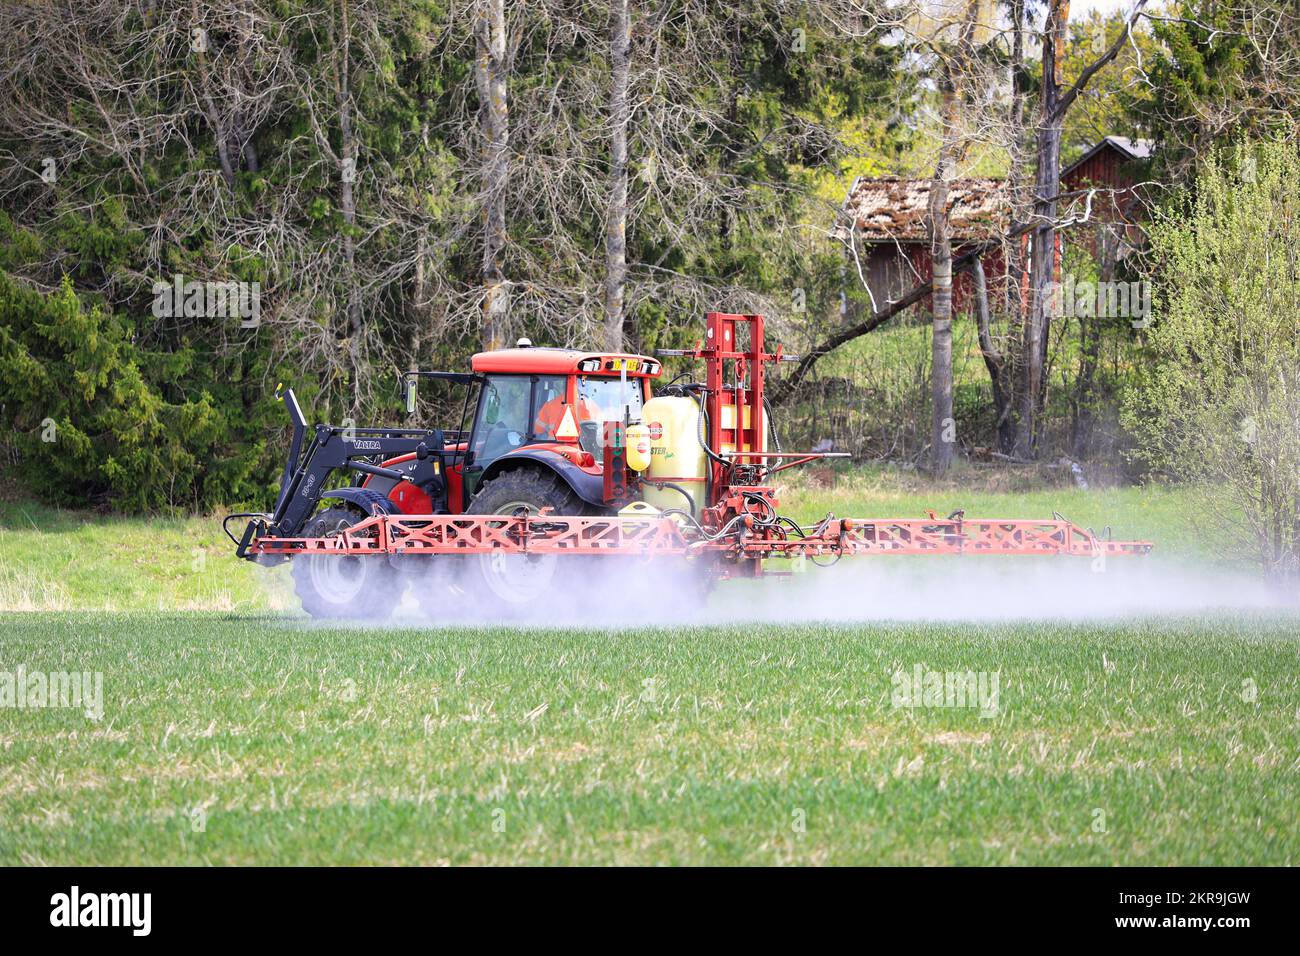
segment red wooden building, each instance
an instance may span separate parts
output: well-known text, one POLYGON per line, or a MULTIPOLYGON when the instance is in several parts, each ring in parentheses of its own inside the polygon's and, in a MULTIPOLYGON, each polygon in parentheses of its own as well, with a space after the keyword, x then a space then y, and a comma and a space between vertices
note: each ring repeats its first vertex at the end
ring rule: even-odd
MULTIPOLYGON (((853 182, 842 206, 839 223, 832 234, 850 250, 850 270, 860 270, 878 308, 932 276, 928 208, 930 179, 858 178, 853 182)), ((1107 136, 1061 172, 1061 217, 1086 220, 1058 233, 1058 242, 1083 242, 1095 256, 1098 224, 1125 223, 1128 243, 1136 245, 1142 232, 1133 224, 1142 219, 1142 198, 1138 175, 1142 161, 1150 157, 1150 142, 1107 136)), ((1005 234, 1010 222, 1007 183, 1003 179, 954 179, 948 193, 954 257, 973 246, 1005 234)), ((1004 251, 997 246, 982 256, 993 309, 1008 292, 1004 251)), ((961 313, 973 310, 973 279, 968 273, 954 279, 954 310, 961 313)), ((1028 236, 1020 240, 1027 248, 1028 236)))
POLYGON ((1108 135, 1061 172, 1061 192, 1067 196, 1077 215, 1087 212, 1089 224, 1067 231, 1065 238, 1066 243, 1082 243, 1095 258, 1098 251, 1098 231, 1095 225, 1124 224, 1124 237, 1130 247, 1141 243, 1142 234, 1138 225, 1145 217, 1144 192, 1140 185, 1140 172, 1151 155, 1152 142, 1108 135))
MULTIPOLYGON (((859 269, 878 307, 932 277, 928 208, 931 180, 918 179, 858 177, 852 185, 842 208, 841 223, 834 235, 850 248, 850 268, 859 269)), ((997 238, 1007 229, 1007 188, 1003 179, 956 179, 949 184, 949 216, 955 257, 974 244, 997 238)), ((1005 270, 1001 250, 993 249, 983 257, 991 298, 1003 284, 1005 270)), ((971 310, 973 290, 972 278, 967 273, 954 279, 954 311, 971 310)))

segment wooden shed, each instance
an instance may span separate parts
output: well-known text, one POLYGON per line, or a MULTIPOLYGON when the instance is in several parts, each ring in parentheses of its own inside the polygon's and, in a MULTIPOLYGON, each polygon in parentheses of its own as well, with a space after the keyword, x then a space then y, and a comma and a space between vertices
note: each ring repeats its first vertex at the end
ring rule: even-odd
MULTIPOLYGON (((1142 231, 1138 225, 1145 217, 1144 192, 1140 185, 1145 167, 1152 153, 1152 142, 1108 135, 1061 172, 1061 189, 1063 194, 1078 194, 1072 198, 1076 206, 1086 201, 1088 190, 1097 190, 1092 195, 1089 221, 1097 225, 1120 225, 1127 244, 1131 248, 1142 241, 1142 231)), ((1075 229, 1066 235, 1066 243, 1081 243, 1095 259, 1098 254, 1098 228, 1075 229)))
MULTIPOLYGON (((860 269, 878 307, 932 276, 928 210, 930 179, 858 177, 847 192, 833 236, 849 249, 851 270, 860 269)), ((1081 216, 1087 203, 1087 191, 1092 189, 1089 223, 1058 232, 1058 263, 1063 235, 1068 243, 1082 243, 1095 257, 1098 249, 1097 224, 1125 224, 1124 233, 1130 247, 1142 241, 1138 223, 1143 217, 1141 169, 1151 154, 1151 142, 1108 135, 1062 171, 1061 186, 1065 207, 1081 216)), ((976 244, 1005 234, 1011 221, 1007 181, 994 178, 955 179, 949 187, 949 211, 955 257, 976 244)), ((983 256, 991 304, 996 310, 998 298, 1009 293, 1003 249, 995 247, 983 256)), ((968 273, 954 279, 954 310, 965 313, 973 309, 973 280, 968 273)), ((1027 276, 1021 276, 1020 295, 1027 296, 1027 276)), ((1027 251, 1028 236, 1019 241, 1027 251)))
MULTIPOLYGON (((917 283, 931 279, 932 271, 928 215, 930 180, 920 179, 858 177, 852 185, 845 200, 835 236, 851 248, 852 268, 860 268, 878 307, 911 289, 917 283)), ((1000 236, 1008 227, 1007 187, 1004 180, 971 178, 951 181, 949 188, 949 212, 955 257, 974 244, 1000 236)), ((973 282, 969 275, 959 275, 954 282, 954 309, 963 312, 972 308, 973 282)), ((1005 271, 1000 250, 994 250, 984 256, 985 273, 992 288, 1000 284, 1005 271)))

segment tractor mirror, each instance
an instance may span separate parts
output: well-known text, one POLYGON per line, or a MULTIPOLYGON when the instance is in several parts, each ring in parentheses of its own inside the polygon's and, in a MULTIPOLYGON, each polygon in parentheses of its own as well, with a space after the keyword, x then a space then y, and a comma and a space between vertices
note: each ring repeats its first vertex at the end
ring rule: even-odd
POLYGON ((413 374, 406 377, 406 411, 408 415, 412 415, 416 412, 417 384, 417 379, 413 374))

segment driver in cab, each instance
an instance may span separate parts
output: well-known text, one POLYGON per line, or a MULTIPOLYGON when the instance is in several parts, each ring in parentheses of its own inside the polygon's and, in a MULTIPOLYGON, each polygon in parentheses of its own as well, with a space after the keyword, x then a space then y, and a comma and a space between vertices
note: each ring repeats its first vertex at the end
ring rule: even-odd
POLYGON ((555 392, 539 409, 534 426, 536 437, 542 440, 573 440, 578 437, 582 424, 588 422, 597 422, 601 419, 600 408, 586 398, 580 398, 576 404, 572 406, 566 403, 562 392, 555 392), (572 434, 561 432, 567 410, 572 410, 574 416, 571 427, 575 430, 572 434))

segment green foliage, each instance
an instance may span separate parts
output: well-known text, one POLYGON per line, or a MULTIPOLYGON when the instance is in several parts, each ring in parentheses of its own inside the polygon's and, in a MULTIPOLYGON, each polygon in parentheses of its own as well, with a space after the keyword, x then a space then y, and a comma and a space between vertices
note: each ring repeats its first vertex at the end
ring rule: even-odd
POLYGON ((265 481, 256 481, 263 445, 248 441, 247 431, 208 390, 194 385, 206 376, 194 370, 192 351, 153 353, 136 343, 129 320, 77 295, 67 278, 55 293, 42 296, 0 271, 0 423, 19 459, 18 472, 44 500, 78 505, 110 503, 127 510, 150 510, 172 505, 201 509, 222 501, 264 493, 265 481))
MULTIPOLYGON (((1062 140, 1063 162, 1068 164, 1107 135, 1144 136, 1142 118, 1149 113, 1152 88, 1146 81, 1142 70, 1162 54, 1154 32, 1140 19, 1128 41, 1111 64, 1093 77, 1088 86, 1066 115, 1062 140)), ((1112 44, 1122 32, 1131 4, 1125 4, 1108 15, 1094 9, 1085 16, 1072 19, 1063 64, 1064 83, 1068 86, 1112 44)))
POLYGON ((178 503, 197 504, 201 488, 200 458, 211 454, 221 435, 222 422, 208 394, 171 404, 141 375, 144 356, 131 340, 127 322, 98 304, 83 303, 67 279, 54 295, 42 295, 18 285, 8 275, 0 272, 0 396, 5 428, 12 433, 26 478, 51 501, 83 503, 113 501, 130 510, 178 503))
POLYGON ((1158 171, 1166 174, 1193 165, 1211 154, 1213 146, 1229 146, 1244 136, 1259 139, 1281 134, 1294 135, 1300 96, 1291 73, 1300 49, 1300 22, 1293 3, 1261 0, 1243 6, 1211 0, 1181 0, 1169 16, 1153 22, 1152 34, 1157 42, 1144 56, 1148 78, 1123 90, 1121 99, 1131 120, 1158 141, 1158 171))
POLYGON ((1294 145, 1275 143, 1215 153, 1207 162, 1192 199, 1182 208, 1164 212, 1150 228, 1152 254, 1165 281, 1157 286, 1148 347, 1155 361, 1147 377, 1129 393, 1125 420, 1140 442, 1139 458, 1153 471, 1187 480, 1219 484, 1231 490, 1242 518, 1227 522, 1239 539, 1252 543, 1264 564, 1280 574, 1300 571, 1300 257, 1295 243, 1300 216, 1300 155, 1294 145))

